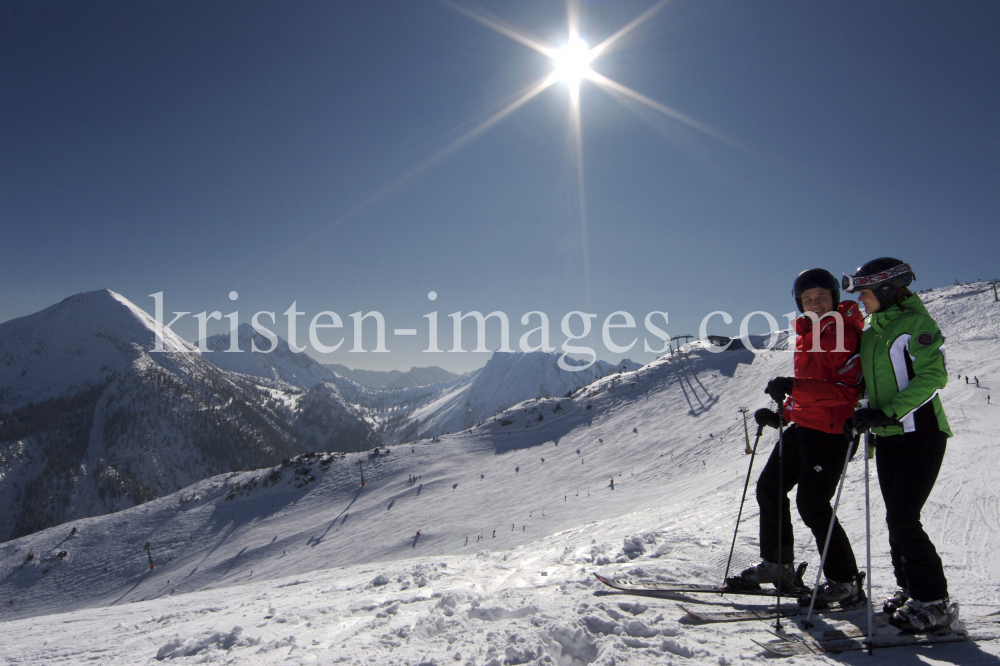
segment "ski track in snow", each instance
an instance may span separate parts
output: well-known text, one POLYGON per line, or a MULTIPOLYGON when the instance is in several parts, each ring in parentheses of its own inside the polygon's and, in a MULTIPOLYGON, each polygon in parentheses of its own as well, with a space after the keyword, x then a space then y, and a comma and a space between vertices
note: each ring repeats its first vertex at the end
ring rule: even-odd
MULTIPOLYGON (((0 545, 0 661, 14 664, 143 663, 326 664, 559 664, 658 664, 728 665, 772 663, 752 640, 768 640, 773 620, 699 626, 684 619, 676 601, 710 610, 759 605, 754 597, 680 596, 675 600, 613 594, 593 578, 592 571, 660 581, 719 582, 725 568, 747 467, 740 407, 766 406, 762 389, 769 377, 791 372, 790 354, 735 352, 713 355, 696 346, 687 359, 663 359, 637 371, 605 377, 570 399, 528 401, 470 430, 429 442, 393 446, 389 454, 370 459, 357 453, 323 464, 315 457, 278 469, 278 482, 262 485, 271 469, 206 479, 170 496, 115 514, 68 523, 0 545), (157 568, 149 572, 143 544, 150 541, 157 568), (358 460, 364 461, 365 488, 358 483, 358 460)), ((986 390, 955 380, 959 371, 989 386, 1000 370, 1000 310, 986 284, 947 287, 924 295, 946 336, 951 382, 941 395, 955 436, 922 519, 944 560, 952 597, 962 602, 965 617, 993 612, 1000 606, 1000 503, 999 405, 985 405, 986 390)), ((875 651, 875 661, 896 664, 1000 664, 1000 644, 985 642, 875 651)), ((864 560, 864 465, 860 456, 849 467, 839 514, 861 564, 864 560)), ((873 593, 878 600, 893 590, 882 504, 872 460, 871 491, 873 593)), ((737 571, 757 557, 757 508, 751 485, 731 567, 737 571)), ((807 580, 813 582, 819 558, 807 530, 795 514, 796 557, 810 563, 807 580)), ((786 664, 875 664, 865 653, 790 658, 786 664)), ((863 612, 821 617, 816 628, 864 626, 863 612)), ((777 437, 770 430, 761 439, 753 475, 755 480, 777 437)))

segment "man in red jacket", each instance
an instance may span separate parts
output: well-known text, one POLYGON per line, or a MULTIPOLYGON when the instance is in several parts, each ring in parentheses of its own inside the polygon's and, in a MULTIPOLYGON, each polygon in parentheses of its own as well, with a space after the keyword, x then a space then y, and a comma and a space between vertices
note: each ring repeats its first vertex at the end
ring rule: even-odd
MULTIPOLYGON (((732 589, 757 589, 763 583, 770 583, 790 593, 797 593, 793 548, 794 542, 787 494, 798 484, 796 503, 803 522, 813 531, 818 549, 822 554, 833 511, 830 503, 839 482, 850 443, 843 438, 843 423, 852 415, 863 388, 860 358, 857 352, 864 320, 855 301, 840 302, 839 284, 832 274, 820 268, 802 272, 794 282, 793 294, 802 315, 794 322, 797 335, 794 357, 794 377, 775 377, 764 391, 783 407, 781 415, 766 408, 755 412, 757 423, 777 428, 780 418, 791 425, 782 434, 783 476, 779 484, 778 446, 773 450, 759 478, 755 491, 760 509, 760 563, 725 581, 732 589), (778 543, 780 501, 781 543, 778 543)), ((827 579, 817 592, 817 608, 837 603, 846 607, 861 602, 857 563, 849 540, 839 522, 835 522, 823 571, 827 579)))

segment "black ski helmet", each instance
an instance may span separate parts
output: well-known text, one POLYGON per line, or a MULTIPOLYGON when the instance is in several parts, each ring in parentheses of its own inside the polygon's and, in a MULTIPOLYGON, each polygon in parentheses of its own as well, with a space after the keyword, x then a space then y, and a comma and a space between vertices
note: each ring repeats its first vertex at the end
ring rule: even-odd
POLYGON ((830 291, 833 302, 833 308, 836 309, 840 301, 840 293, 839 286, 835 277, 823 268, 814 268, 802 272, 796 279, 793 286, 792 294, 800 312, 804 312, 802 305, 801 298, 802 293, 807 290, 812 288, 819 287, 830 291))
POLYGON ((854 275, 850 276, 845 274, 842 280, 843 288, 849 293, 856 293, 864 289, 870 289, 878 300, 881 310, 890 304, 900 288, 907 286, 915 280, 915 275, 911 267, 901 260, 889 257, 882 257, 870 261, 859 267, 854 275))

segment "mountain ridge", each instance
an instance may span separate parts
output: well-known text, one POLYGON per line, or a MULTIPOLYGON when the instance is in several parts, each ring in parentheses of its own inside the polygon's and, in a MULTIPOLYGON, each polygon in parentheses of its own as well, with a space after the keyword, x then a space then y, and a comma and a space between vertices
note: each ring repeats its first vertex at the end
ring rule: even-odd
POLYGON ((108 289, 74 295, 40 312, 0 324, 0 506, 0 541, 79 518, 122 510, 171 493, 198 480, 225 472, 269 465, 304 452, 303 439, 321 446, 360 450, 381 444, 372 427, 343 400, 322 391, 311 396, 274 382, 263 381, 221 369, 124 297, 108 289), (153 351, 157 333, 163 337, 165 352, 153 351), (316 433, 316 424, 327 424, 325 433, 316 433))
POLYGON ((340 364, 322 364, 329 369, 341 375, 371 388, 381 388, 388 389, 421 386, 457 380, 470 373, 460 374, 453 373, 436 366, 429 366, 421 367, 413 366, 407 371, 394 370, 384 371, 357 369, 352 369, 340 364))

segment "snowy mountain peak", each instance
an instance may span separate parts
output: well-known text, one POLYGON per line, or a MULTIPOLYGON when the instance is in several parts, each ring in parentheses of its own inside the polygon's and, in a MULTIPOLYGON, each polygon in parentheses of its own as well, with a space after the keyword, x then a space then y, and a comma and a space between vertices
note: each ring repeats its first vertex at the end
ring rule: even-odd
POLYGON ((207 358, 219 367, 239 373, 283 382, 298 388, 309 389, 319 383, 327 382, 339 385, 350 381, 324 366, 304 352, 296 353, 291 351, 287 340, 277 335, 275 344, 253 329, 250 324, 244 323, 237 328, 238 335, 237 342, 240 353, 226 352, 230 347, 230 333, 213 335, 204 341, 206 347, 211 353, 207 358))
MULTIPOLYGON (((416 408, 388 441, 404 441, 408 438, 429 437, 465 430, 473 425, 521 402, 538 397, 560 397, 579 389, 606 375, 622 370, 639 368, 639 365, 626 359, 615 366, 601 360, 579 371, 565 371, 559 365, 560 355, 541 351, 508 353, 496 351, 484 367, 443 390, 439 396, 416 408)), ((566 357, 565 361, 570 365, 585 366, 585 362, 566 357)))
POLYGON ((152 317, 120 294, 105 289, 77 294, 36 313, 0 324, 0 408, 15 406, 64 394, 72 387, 80 387, 99 383, 112 373, 121 371, 152 350, 157 330, 163 335, 165 353, 151 355, 156 363, 171 365, 177 363, 177 353, 196 354, 197 349, 157 323, 152 317))

